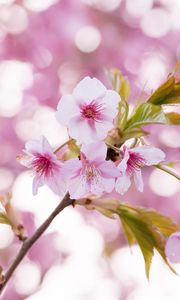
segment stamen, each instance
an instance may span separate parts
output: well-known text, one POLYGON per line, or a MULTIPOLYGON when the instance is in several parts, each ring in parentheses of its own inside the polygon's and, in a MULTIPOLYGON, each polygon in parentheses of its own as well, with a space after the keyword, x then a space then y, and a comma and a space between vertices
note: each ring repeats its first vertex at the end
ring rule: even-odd
POLYGON ((48 156, 44 156, 40 154, 38 154, 35 159, 34 159, 32 163, 32 167, 35 171, 37 173, 41 173, 41 175, 44 174, 46 175, 51 171, 52 167, 52 162, 51 162, 49 157, 48 156))
POLYGON ((104 109, 103 106, 103 104, 98 104, 94 102, 96 101, 92 101, 90 104, 86 105, 82 105, 81 110, 81 115, 85 118, 91 120, 97 121, 101 121, 102 119, 102 113, 104 109))
POLYGON ((145 160, 139 153, 131 152, 129 152, 129 158, 127 164, 127 171, 130 175, 131 174, 136 170, 139 170, 144 166, 146 161, 145 160))

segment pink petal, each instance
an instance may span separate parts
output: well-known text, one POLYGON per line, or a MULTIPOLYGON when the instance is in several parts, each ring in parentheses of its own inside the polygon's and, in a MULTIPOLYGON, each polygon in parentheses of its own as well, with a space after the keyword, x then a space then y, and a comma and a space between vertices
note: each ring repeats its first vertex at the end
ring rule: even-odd
POLYGON ((33 180, 32 188, 33 190, 33 195, 36 195, 38 191, 39 187, 43 186, 44 182, 43 177, 38 175, 36 175, 33 180))
POLYGON ((152 165, 157 164, 165 159, 165 153, 161 150, 157 148, 149 146, 143 146, 141 147, 133 148, 132 151, 141 155, 145 160, 146 162, 144 163, 148 166, 152 165))
POLYGON ((97 143, 92 143, 87 145, 83 145, 81 149, 81 152, 84 153, 87 159, 88 160, 92 162, 96 162, 98 163, 104 161, 106 158, 107 151, 107 147, 104 142, 95 142, 97 143))
POLYGON ((88 196, 88 192, 86 188, 86 183, 83 178, 83 176, 79 176, 75 178, 70 180, 68 187, 68 189, 71 199, 78 199, 82 198, 86 196, 88 196))
POLYGON ((120 162, 117 167, 118 167, 119 171, 123 173, 125 172, 127 168, 127 164, 129 157, 129 153, 127 148, 125 148, 124 156, 122 160, 120 162))
POLYGON ((165 247, 165 251, 167 258, 171 261, 169 262, 176 263, 180 263, 180 232, 174 232, 168 239, 165 247))
POLYGON ((110 131, 114 126, 112 121, 111 123, 108 119, 107 121, 105 116, 104 118, 101 122, 97 122, 95 123, 96 133, 96 140, 102 140, 106 138, 108 133, 108 131, 110 131))
POLYGON ((143 192, 144 188, 144 184, 143 182, 141 170, 136 170, 136 172, 135 170, 133 174, 134 178, 134 181, 135 185, 138 190, 138 191, 143 192))
POLYGON ((73 95, 76 99, 78 99, 85 100, 85 101, 87 104, 91 102, 91 101, 102 97, 105 95, 106 89, 104 85, 97 79, 95 78, 85 77, 84 79, 80 81, 78 85, 74 88, 73 95))
POLYGON ((74 138, 75 138, 78 143, 81 144, 81 143, 88 144, 93 142, 94 141, 98 140, 98 139, 95 127, 91 125, 90 124, 90 123, 82 118, 78 117, 75 117, 70 121, 69 126, 69 135, 74 138))
POLYGON ((122 195, 128 190, 131 184, 131 181, 129 176, 125 173, 125 174, 119 177, 116 182, 115 186, 115 190, 122 195))
POLYGON ((77 115, 80 115, 80 109, 76 100, 74 99, 72 95, 64 95, 60 100, 57 107, 56 118, 62 125, 68 125, 68 124, 73 117, 77 115))
POLYGON ((111 178, 102 178, 101 181, 102 179, 103 188, 104 186, 103 192, 107 192, 107 193, 111 192, 114 188, 115 184, 115 179, 111 178))
POLYGON ((24 154, 20 155, 17 156, 17 161, 24 166, 28 168, 31 168, 31 165, 34 158, 34 156, 26 154, 22 155, 24 154))
POLYGON ((65 162, 63 167, 62 170, 63 175, 64 173, 65 178, 70 178, 75 176, 79 176, 81 168, 82 168, 82 162, 77 158, 73 158, 75 159, 71 159, 65 162))
POLYGON ((102 176, 106 178, 115 178, 120 176, 120 174, 119 170, 114 164, 112 161, 105 161, 99 164, 98 165, 98 169, 99 169, 101 173, 101 177, 102 176))
POLYGON ((55 194, 63 196, 65 193, 66 192, 65 183, 61 173, 59 172, 55 172, 50 175, 52 176, 45 177, 45 185, 46 183, 49 187, 55 194))
POLYGON ((38 153, 42 153, 43 151, 42 143, 43 139, 43 137, 39 137, 41 138, 38 140, 28 140, 30 141, 26 142, 25 147, 25 152, 32 153, 34 155, 38 153))
POLYGON ((118 112, 118 103, 119 103, 121 99, 118 93, 112 90, 107 90, 106 93, 105 97, 103 97, 103 102, 105 102, 106 106, 106 111, 108 114, 110 116, 114 118, 115 118, 118 112))
POLYGON ((43 135, 41 139, 42 147, 42 152, 44 153, 48 153, 52 155, 53 153, 53 157, 54 156, 52 148, 47 139, 46 139, 43 135))
POLYGON ((105 190, 104 187, 102 178, 97 179, 99 180, 96 179, 91 182, 90 189, 91 194, 97 196, 101 196, 105 190))

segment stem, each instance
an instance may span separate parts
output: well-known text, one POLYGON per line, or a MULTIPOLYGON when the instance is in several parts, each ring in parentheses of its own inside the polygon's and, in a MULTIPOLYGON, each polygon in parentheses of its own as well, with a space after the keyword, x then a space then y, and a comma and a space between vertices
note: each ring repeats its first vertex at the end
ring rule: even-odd
POLYGON ((179 180, 180 180, 180 176, 177 174, 172 170, 171 170, 167 167, 163 165, 157 164, 159 165, 155 165, 153 166, 169 174, 179 180))
POLYGON ((56 149, 55 150, 54 152, 55 154, 62 148, 74 139, 70 139, 61 145, 56 149))
POLYGON ((115 146, 110 144, 111 143, 106 142, 106 145, 110 148, 114 150, 118 153, 120 152, 120 149, 116 147, 115 146))
POLYGON ((73 204, 75 200, 70 199, 70 197, 68 193, 67 193, 62 200, 55 209, 50 215, 44 222, 36 231, 30 238, 26 239, 19 251, 15 259, 7 271, 4 276, 4 280, 0 285, 0 294, 8 282, 14 272, 27 253, 28 251, 33 245, 41 236, 49 226, 55 217, 66 207, 73 204))

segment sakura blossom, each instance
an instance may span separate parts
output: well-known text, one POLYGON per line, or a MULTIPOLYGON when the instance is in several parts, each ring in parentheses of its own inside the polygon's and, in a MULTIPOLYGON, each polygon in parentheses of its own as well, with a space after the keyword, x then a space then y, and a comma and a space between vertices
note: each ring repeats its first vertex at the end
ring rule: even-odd
POLYGON ((143 192, 144 186, 141 170, 144 166, 148 166, 157 164, 162 161, 163 161, 165 157, 165 153, 161 150, 157 148, 149 146, 144 146, 132 148, 127 148, 125 145, 120 153, 122 158, 117 166, 120 172, 117 181, 116 180, 115 190, 122 195, 128 190, 131 185, 131 180, 133 176, 133 178, 135 185, 138 191, 143 192))
POLYGON ((64 195, 66 190, 62 172, 63 163, 59 160, 58 160, 51 147, 47 139, 43 136, 38 140, 31 140, 26 143, 24 153, 23 155, 19 155, 17 158, 21 164, 33 170, 34 175, 33 184, 33 195, 37 194, 39 187, 45 184, 48 185, 53 192, 59 195, 64 195))
POLYGON ((63 170, 68 182, 68 190, 72 199, 77 199, 90 196, 99 196, 106 192, 111 192, 115 185, 115 179, 119 174, 118 170, 112 161, 106 161, 107 148, 104 142, 97 142, 82 146, 80 156, 80 160, 77 158, 71 159, 65 163, 63 170))
POLYGON ((169 262, 175 263, 179 263, 180 261, 180 250, 179 252, 180 246, 180 232, 176 232, 172 234, 171 234, 167 241, 165 249, 165 251, 167 258, 171 261, 169 262))
POLYGON ((108 131, 113 128, 113 121, 117 114, 117 107, 120 97, 118 93, 112 90, 108 90, 99 80, 95 78, 86 77, 80 81, 74 89, 72 94, 64 95, 60 100, 57 109, 56 117, 59 122, 64 125, 68 127, 70 136, 76 139, 79 144, 86 144, 94 142, 103 140, 107 135, 108 131))

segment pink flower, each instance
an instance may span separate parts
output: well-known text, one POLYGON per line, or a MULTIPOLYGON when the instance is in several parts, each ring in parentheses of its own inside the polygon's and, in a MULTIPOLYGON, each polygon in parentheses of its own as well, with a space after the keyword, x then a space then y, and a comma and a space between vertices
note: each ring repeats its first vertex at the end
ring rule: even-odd
POLYGON ((58 105, 57 110, 56 116, 58 121, 69 128, 69 133, 71 137, 76 139, 79 144, 83 143, 86 144, 102 140, 106 137, 109 130, 113 128, 113 121, 117 114, 117 105, 120 100, 120 96, 115 91, 111 90, 107 90, 101 82, 95 78, 85 77, 74 89, 72 95, 63 95, 58 105))
POLYGON ((24 154, 17 157, 21 164, 33 170, 35 176, 33 180, 33 194, 36 195, 39 187, 45 184, 51 188, 53 192, 59 195, 64 195, 65 191, 65 182, 63 178, 62 169, 63 163, 58 160, 51 147, 49 143, 45 137, 41 137, 41 140, 32 140, 26 143, 24 154))
POLYGON ((154 147, 148 146, 137 147, 132 149, 128 149, 125 145, 122 150, 121 153, 122 158, 118 166, 118 170, 119 168, 120 173, 119 177, 116 182, 115 188, 117 192, 123 195, 129 188, 131 184, 131 177, 133 177, 136 188, 141 192, 143 192, 144 185, 141 172, 141 168, 145 166, 148 166, 156 164, 164 160, 165 156, 164 152, 159 149, 154 147))
POLYGON ((165 248, 165 252, 167 257, 170 261, 170 262, 175 263, 180 263, 180 232, 176 232, 171 235, 170 236, 167 241, 166 244, 165 248))
POLYGON ((106 161, 107 148, 104 142, 97 142, 91 144, 82 146, 80 156, 81 160, 77 159, 79 158, 72 159, 66 162, 64 168, 68 182, 68 188, 71 198, 76 199, 94 195, 99 196, 106 192, 110 192, 113 190, 115 183, 115 177, 119 176, 119 172, 112 161, 106 161))

